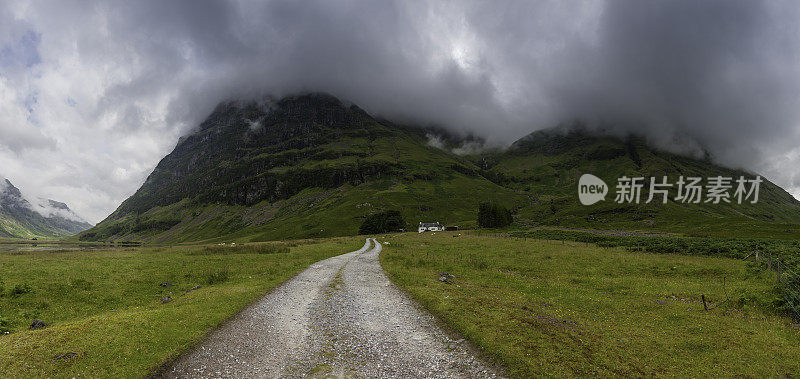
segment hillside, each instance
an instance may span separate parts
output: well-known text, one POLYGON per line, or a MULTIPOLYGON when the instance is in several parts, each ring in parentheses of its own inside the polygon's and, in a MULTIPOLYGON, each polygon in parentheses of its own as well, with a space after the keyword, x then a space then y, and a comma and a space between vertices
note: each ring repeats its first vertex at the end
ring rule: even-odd
POLYGON ((576 227, 637 229, 699 233, 710 224, 717 228, 727 225, 753 226, 795 235, 788 223, 800 222, 800 203, 782 189, 766 181, 762 183, 759 204, 684 204, 671 201, 667 204, 615 204, 612 195, 605 202, 582 207, 577 198, 577 179, 586 172, 599 176, 613 188, 619 176, 691 176, 754 176, 750 174, 717 166, 706 160, 697 160, 651 149, 639 138, 620 139, 593 135, 585 131, 554 129, 536 132, 514 143, 508 150, 468 156, 455 155, 450 149, 459 143, 450 136, 442 136, 439 143, 431 143, 430 134, 436 130, 407 127, 374 118, 359 108, 325 94, 311 94, 259 102, 229 102, 220 104, 198 128, 180 140, 174 150, 163 158, 139 190, 97 226, 79 235, 81 240, 137 240, 153 242, 178 242, 208 240, 262 240, 355 234, 366 215, 389 209, 400 210, 410 226, 422 221, 438 221, 451 225, 474 226, 478 202, 494 200, 514 209, 519 225, 555 225, 576 227))
POLYGON ((74 235, 93 226, 84 221, 68 208, 65 203, 47 199, 38 199, 34 205, 26 199, 18 188, 13 185, 9 180, 5 178, 4 182, 0 182, 0 237, 11 238, 56 238, 74 235))
POLYGON ((529 201, 519 209, 518 219, 534 224, 603 229, 627 229, 681 232, 691 234, 715 234, 728 228, 746 228, 746 232, 769 230, 771 234, 797 235, 796 223, 800 222, 800 203, 791 195, 765 178, 760 185, 758 202, 752 205, 748 200, 739 205, 733 198, 736 184, 730 190, 731 202, 707 203, 704 196, 698 204, 676 201, 678 176, 703 178, 702 185, 708 184, 706 178, 718 176, 753 179, 757 174, 716 165, 708 159, 695 159, 651 148, 642 137, 631 136, 622 139, 596 133, 573 125, 537 131, 517 141, 505 152, 471 158, 502 179, 504 186, 526 193, 529 201), (603 179, 610 188, 606 200, 589 206, 581 205, 577 195, 579 176, 589 173, 603 179), (622 176, 644 178, 640 204, 615 202, 615 187, 622 176), (649 193, 650 176, 659 181, 665 175, 673 186, 669 188, 669 202, 662 204, 660 195, 656 195, 650 204, 645 203, 649 193))
POLYGON ((344 104, 329 95, 314 94, 287 98, 272 102, 234 102, 221 104, 195 131, 181 140, 173 151, 161 161, 139 190, 96 227, 82 234, 82 240, 110 240, 183 241, 202 240, 223 236, 253 240, 354 234, 366 215, 386 209, 401 209, 408 222, 439 221, 454 224, 473 224, 478 203, 488 198, 512 205, 523 198, 512 190, 499 186, 481 175, 477 166, 448 151, 429 146, 424 131, 376 120, 356 106, 344 104))

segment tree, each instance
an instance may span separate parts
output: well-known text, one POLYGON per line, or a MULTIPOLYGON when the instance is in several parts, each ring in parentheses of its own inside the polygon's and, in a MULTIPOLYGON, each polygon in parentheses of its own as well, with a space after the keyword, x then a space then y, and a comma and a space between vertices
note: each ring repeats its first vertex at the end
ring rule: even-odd
POLYGON ((511 213, 508 209, 499 204, 487 202, 484 202, 479 205, 478 216, 478 223, 479 227, 488 228, 498 228, 510 225, 513 221, 511 213))
POLYGON ((367 216, 367 217, 362 224, 359 230, 359 234, 377 234, 397 231, 405 228, 405 222, 399 211, 393 210, 388 210, 367 216))

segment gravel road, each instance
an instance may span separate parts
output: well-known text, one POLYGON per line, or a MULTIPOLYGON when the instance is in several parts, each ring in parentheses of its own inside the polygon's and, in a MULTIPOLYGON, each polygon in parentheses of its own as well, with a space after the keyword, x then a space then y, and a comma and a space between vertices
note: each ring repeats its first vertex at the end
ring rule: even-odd
POLYGON ((445 378, 450 377, 498 377, 498 373, 490 366, 475 357, 463 339, 455 340, 437 326, 432 316, 419 309, 386 278, 377 259, 383 246, 374 239, 367 239, 365 245, 359 250, 317 262, 267 295, 216 330, 194 350, 182 356, 165 373, 166 377, 395 377, 445 378))

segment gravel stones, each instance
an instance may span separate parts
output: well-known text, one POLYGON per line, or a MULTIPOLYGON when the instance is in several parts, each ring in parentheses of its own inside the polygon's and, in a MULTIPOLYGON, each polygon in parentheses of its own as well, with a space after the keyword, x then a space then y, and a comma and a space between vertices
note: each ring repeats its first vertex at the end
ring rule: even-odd
POLYGON ((193 351, 179 358, 171 368, 165 371, 166 377, 322 377, 326 376, 349 377, 421 377, 432 378, 461 377, 494 377, 498 375, 493 368, 475 357, 463 339, 452 339, 438 327, 433 317, 418 308, 386 278, 377 259, 382 247, 375 239, 368 239, 361 249, 316 263, 274 290, 214 332, 193 351))

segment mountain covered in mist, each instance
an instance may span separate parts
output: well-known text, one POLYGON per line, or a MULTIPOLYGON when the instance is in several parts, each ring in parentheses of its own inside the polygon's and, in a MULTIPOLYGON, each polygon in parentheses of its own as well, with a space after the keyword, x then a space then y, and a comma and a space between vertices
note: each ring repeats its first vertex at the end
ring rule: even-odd
POLYGON ((48 199, 37 199, 32 202, 25 198, 19 189, 6 178, 0 185, 0 237, 13 238, 32 238, 37 237, 54 238, 70 236, 92 227, 92 225, 83 220, 77 215, 64 203, 48 199))
POLYGON ((196 130, 182 138, 171 153, 163 158, 138 191, 96 227, 80 234, 82 240, 137 240, 171 242, 223 239, 259 240, 355 234, 366 215, 389 209, 399 210, 410 226, 420 222, 441 222, 452 225, 474 226, 479 202, 494 201, 513 209, 517 225, 546 225, 703 233, 705 225, 777 225, 800 222, 800 203, 782 189, 766 181, 761 185, 761 201, 757 204, 685 204, 671 201, 667 204, 615 204, 611 198, 594 206, 581 206, 577 197, 577 179, 585 172, 603 178, 612 188, 619 176, 754 176, 750 174, 650 148, 642 139, 605 137, 584 131, 556 129, 536 132, 516 142, 507 150, 476 151, 474 140, 464 141, 437 130, 404 126, 373 117, 358 107, 325 94, 311 94, 261 102, 229 102, 221 104, 196 130))
POLYGON ((765 231, 771 236, 794 237, 800 235, 797 225, 786 225, 800 222, 800 202, 783 189, 762 177, 757 204, 744 200, 740 205, 734 197, 736 186, 735 180, 742 176, 746 179, 755 179, 758 174, 716 165, 707 158, 697 159, 652 148, 643 137, 629 136, 623 138, 606 135, 580 127, 564 126, 535 132, 515 142, 504 152, 482 156, 483 168, 501 178, 504 187, 525 193, 528 197, 527 203, 518 208, 518 219, 532 224, 602 229, 632 229, 658 232, 665 231, 696 235, 711 235, 745 233, 756 236, 765 231), (698 203, 677 202, 677 182, 680 176, 702 178, 703 194, 708 192, 709 178, 720 176, 731 178, 730 202, 706 202, 707 198, 704 194, 698 203), (591 174, 603 179, 610 189, 605 201, 589 206, 581 205, 577 195, 579 178, 584 174, 591 174), (615 203, 614 188, 622 177, 642 177, 644 185, 640 202, 615 203), (660 183, 665 175, 668 179, 668 201, 663 205, 661 195, 656 194, 650 203, 645 203, 649 196, 650 177, 660 183))

